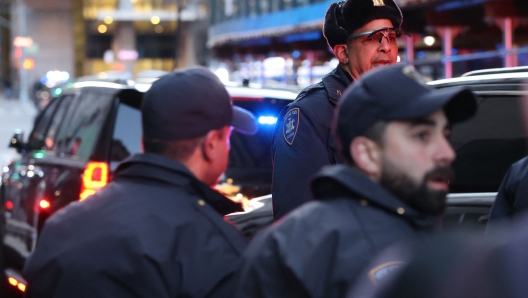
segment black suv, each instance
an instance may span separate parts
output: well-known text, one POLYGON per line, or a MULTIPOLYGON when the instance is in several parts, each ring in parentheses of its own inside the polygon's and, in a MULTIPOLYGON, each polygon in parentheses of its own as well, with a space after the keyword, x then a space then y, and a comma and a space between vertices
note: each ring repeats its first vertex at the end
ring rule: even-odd
MULTIPOLYGON (((466 86, 475 92, 479 98, 479 108, 477 114, 469 121, 456 125, 452 131, 451 140, 453 146, 457 153, 457 157, 453 165, 455 172, 455 178, 450 185, 451 192, 448 196, 448 207, 443 218, 443 228, 448 229, 458 229, 462 227, 479 231, 483 231, 486 225, 490 210, 502 179, 511 164, 527 155, 528 151, 526 129, 528 121, 522 113, 521 100, 526 96, 528 101, 528 67, 517 67, 514 68, 491 69, 471 72, 457 78, 434 81, 428 84, 440 89, 455 86, 466 86)), ((259 223, 271 223, 271 195, 267 195, 250 202, 248 211, 227 216, 250 236, 261 227, 259 223)))
MULTIPOLYGON (((45 221, 50 215, 73 201, 85 199, 112 180, 112 173, 120 162, 132 154, 140 151, 141 125, 140 109, 143 93, 132 87, 116 83, 81 81, 70 85, 39 114, 26 142, 20 134, 14 135, 9 144, 20 153, 19 157, 4 168, 0 183, 0 197, 5 221, 3 222, 4 244, 7 266, 6 274, 10 285, 22 292, 25 288, 25 281, 19 274, 27 258, 35 247, 39 233, 45 221)), ((230 191, 233 198, 250 197, 269 193, 271 188, 271 136, 276 119, 283 107, 296 97, 296 93, 289 91, 230 86, 228 90, 235 104, 253 112, 261 124, 257 135, 247 136, 232 132, 230 162, 221 188, 230 191)))
POLYGON ((528 154, 527 137, 528 115, 523 115, 521 100, 528 100, 528 67, 491 69, 469 72, 458 78, 440 80, 429 83, 438 89, 456 86, 466 86, 475 92, 479 98, 479 107, 476 116, 469 121, 455 126, 451 135, 451 142, 458 155, 453 165, 455 172, 455 178, 450 187, 451 192, 448 196, 448 209, 444 218, 443 223, 445 228, 464 227, 482 231, 487 223, 490 209, 494 201, 501 181, 511 164, 524 157, 528 154))

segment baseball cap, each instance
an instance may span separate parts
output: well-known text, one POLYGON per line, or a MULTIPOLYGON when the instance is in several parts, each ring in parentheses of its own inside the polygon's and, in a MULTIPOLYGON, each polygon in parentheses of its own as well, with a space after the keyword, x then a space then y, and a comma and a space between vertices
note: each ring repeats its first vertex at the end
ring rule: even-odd
POLYGON ((400 65, 392 65, 378 68, 368 72, 346 89, 340 98, 334 119, 333 129, 341 144, 349 144, 356 137, 361 135, 379 120, 389 121, 414 119, 427 116, 443 108, 449 121, 452 124, 466 120, 473 116, 477 109, 477 99, 473 92, 466 88, 460 87, 453 87, 441 89, 436 89, 427 85, 423 77, 410 66, 400 65))
POLYGON ((255 134, 258 127, 254 117, 249 111, 233 105, 230 97, 225 87, 216 75, 204 67, 192 67, 176 70, 157 79, 145 94, 142 106, 142 114, 143 136, 146 138, 168 140, 178 140, 204 136, 211 130, 218 129, 229 124, 237 131, 244 134, 255 134))
POLYGON ((323 34, 327 41, 328 45, 332 48, 338 44, 345 44, 348 37, 356 30, 371 21, 378 19, 389 19, 395 28, 400 29, 403 21, 403 16, 399 8, 394 0, 345 0, 340 2, 331 4, 325 15, 323 30, 323 34))

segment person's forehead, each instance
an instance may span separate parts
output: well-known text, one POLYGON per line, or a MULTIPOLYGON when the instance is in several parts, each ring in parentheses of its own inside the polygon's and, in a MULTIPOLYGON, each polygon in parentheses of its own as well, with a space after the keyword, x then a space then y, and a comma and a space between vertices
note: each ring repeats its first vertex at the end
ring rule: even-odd
POLYGON ((426 125, 437 126, 441 128, 445 127, 445 126, 449 125, 449 121, 443 109, 440 109, 431 114, 426 116, 413 119, 409 119, 395 120, 389 122, 389 125, 394 124, 393 126, 405 127, 410 128, 421 124, 426 125))
POLYGON ((372 31, 382 28, 387 27, 393 27, 393 26, 392 22, 388 19, 376 19, 367 23, 353 32, 353 35, 365 32, 372 31))

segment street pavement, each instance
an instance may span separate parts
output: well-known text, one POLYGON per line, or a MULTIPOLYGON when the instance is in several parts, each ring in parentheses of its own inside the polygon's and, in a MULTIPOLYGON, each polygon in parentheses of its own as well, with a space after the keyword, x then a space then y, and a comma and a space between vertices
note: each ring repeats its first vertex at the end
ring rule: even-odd
POLYGON ((16 99, 7 100, 0 96, 0 166, 6 165, 11 159, 15 157, 17 153, 15 149, 8 148, 9 143, 16 129, 21 129, 24 133, 24 137, 26 140, 33 126, 33 120, 37 113, 37 110, 35 106, 32 102, 22 103, 16 99))

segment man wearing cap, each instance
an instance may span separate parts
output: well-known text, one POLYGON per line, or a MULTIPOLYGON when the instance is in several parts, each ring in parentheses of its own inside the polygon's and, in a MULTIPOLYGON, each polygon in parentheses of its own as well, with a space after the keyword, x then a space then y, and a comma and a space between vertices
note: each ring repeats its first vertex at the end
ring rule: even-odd
MULTIPOLYGON (((451 89, 435 90, 423 83, 419 74, 408 66, 389 66, 368 72, 345 91, 339 102, 333 129, 341 145, 340 152, 347 165, 331 165, 320 170, 311 182, 311 189, 315 200, 305 204, 284 217, 281 221, 257 234, 244 254, 244 262, 237 292, 239 297, 343 297, 372 257, 381 250, 398 241, 416 241, 434 229, 434 217, 443 213, 452 173, 451 165, 456 155, 448 140, 451 126, 472 116, 476 110, 476 100, 472 92, 466 89, 451 89)), ((374 282, 402 262, 396 258, 369 270, 369 277, 374 282)))
POLYGON ((211 189, 228 165, 229 139, 232 128, 244 133, 255 133, 256 124, 252 115, 247 111, 234 107, 224 86, 215 75, 205 68, 196 67, 176 71, 159 78, 145 94, 142 107, 143 145, 145 153, 135 155, 118 166, 110 185, 83 201, 70 204, 47 220, 35 250, 24 268, 24 277, 28 280, 27 297, 229 297, 234 290, 233 276, 239 265, 242 252, 247 244, 236 228, 223 220, 223 215, 240 210, 239 206, 211 189))
POLYGON ((309 177, 314 174, 324 165, 343 163, 336 151, 337 141, 330 135, 330 129, 334 107, 345 88, 367 71, 376 67, 396 63, 398 53, 396 39, 406 34, 401 29, 403 18, 400 10, 393 0, 346 0, 331 5, 325 15, 323 33, 339 64, 335 69, 324 77, 321 82, 308 87, 299 94, 296 100, 285 108, 275 129, 272 146, 273 172, 272 196, 274 219, 279 218, 311 198, 308 186, 309 177))

